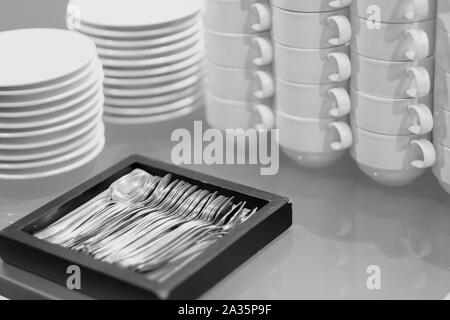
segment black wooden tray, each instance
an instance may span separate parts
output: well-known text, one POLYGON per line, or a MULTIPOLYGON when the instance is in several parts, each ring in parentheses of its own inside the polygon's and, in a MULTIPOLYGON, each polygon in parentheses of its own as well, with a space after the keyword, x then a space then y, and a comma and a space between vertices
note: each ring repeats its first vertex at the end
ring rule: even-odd
POLYGON ((67 267, 75 265, 81 268, 81 291, 89 296, 100 299, 196 299, 292 226, 292 204, 289 199, 186 169, 153 160, 140 156, 132 156, 123 161, 39 209, 0 232, 0 257, 7 263, 23 269, 65 286, 68 278, 67 267), (233 196, 236 201, 247 201, 249 208, 256 207, 260 208, 253 217, 207 248, 199 257, 188 264, 163 283, 151 282, 141 275, 94 259, 86 255, 41 240, 33 236, 35 232, 43 229, 105 190, 116 180, 135 169, 142 169, 154 175, 163 176, 170 173, 176 178, 181 179, 211 191, 217 191, 226 196, 233 196))

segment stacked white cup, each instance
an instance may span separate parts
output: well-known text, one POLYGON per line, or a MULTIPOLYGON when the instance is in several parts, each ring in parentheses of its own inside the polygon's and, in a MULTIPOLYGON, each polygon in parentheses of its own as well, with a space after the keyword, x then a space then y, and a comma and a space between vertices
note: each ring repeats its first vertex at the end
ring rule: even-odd
POLYGON ((352 25, 353 29, 352 50, 352 64, 351 97, 352 107, 351 120, 353 128, 354 142, 351 153, 363 172, 381 184, 396 186, 411 183, 436 163, 436 152, 430 140, 433 127, 433 117, 431 109, 433 104, 436 4, 436 0, 357 0, 352 3, 352 25))
POLYGON ((271 10, 268 0, 206 0, 204 16, 205 27, 206 63, 206 117, 210 126, 223 130, 232 129, 241 129, 246 130, 251 128, 264 129, 269 129, 273 127, 275 122, 272 108, 275 91, 275 85, 272 73, 273 49, 270 31, 272 21, 271 10))
POLYGON ((351 74, 351 66, 349 57, 352 29, 348 17, 351 0, 272 0, 273 20, 272 33, 275 49, 275 63, 277 103, 277 127, 280 131, 279 143, 284 152, 299 165, 310 168, 319 168, 331 165, 341 158, 352 144, 353 140, 351 130, 347 122, 351 107, 347 84, 351 74))
POLYGON ((436 60, 435 83, 435 103, 434 118, 435 122, 434 139, 434 143, 437 155, 437 160, 433 169, 434 173, 446 191, 450 194, 450 1, 446 0, 438 0, 438 13, 436 39, 436 60))

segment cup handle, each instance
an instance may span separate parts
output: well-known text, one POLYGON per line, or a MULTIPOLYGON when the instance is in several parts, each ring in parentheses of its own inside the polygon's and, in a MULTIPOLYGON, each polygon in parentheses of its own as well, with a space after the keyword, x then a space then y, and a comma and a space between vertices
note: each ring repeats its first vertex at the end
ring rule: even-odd
POLYGON ((350 148, 353 144, 353 134, 351 129, 347 123, 343 122, 333 122, 329 124, 329 128, 333 128, 337 130, 339 137, 340 142, 335 142, 330 145, 331 149, 335 151, 341 151, 350 148))
POLYGON ((352 0, 333 0, 329 2, 328 5, 332 8, 338 9, 346 7, 352 4, 352 0))
POLYGON ((346 89, 342 88, 333 88, 328 91, 328 94, 335 99, 336 103, 336 107, 331 109, 329 112, 330 115, 337 118, 340 117, 347 115, 351 112, 351 100, 348 93, 346 89))
POLYGON ((351 24, 348 18, 344 16, 340 15, 336 16, 332 16, 328 17, 327 21, 330 26, 333 22, 335 24, 338 30, 338 38, 333 38, 328 41, 330 45, 337 46, 345 44, 351 41, 352 35, 352 29, 351 24))
POLYGON ((409 20, 412 20, 418 18, 418 19, 426 17, 427 14, 429 10, 429 7, 428 0, 412 0, 410 4, 405 13, 405 18, 409 20))
POLYGON ((411 133, 419 135, 420 134, 426 134, 432 132, 434 126, 434 122, 433 115, 430 109, 427 105, 423 104, 413 104, 408 107, 408 110, 414 112, 419 120, 419 124, 410 126, 408 129, 411 133))
POLYGON ((260 85, 260 90, 258 90, 254 92, 254 96, 258 99, 265 99, 274 96, 275 92, 275 84, 272 75, 267 72, 259 70, 259 71, 254 72, 254 76, 260 85))
POLYGON ((253 24, 252 27, 253 30, 259 32, 266 31, 270 29, 272 24, 272 16, 270 7, 264 4, 260 3, 256 3, 251 6, 251 7, 253 14, 257 17, 258 23, 253 24))
POLYGON ((329 75, 328 79, 331 81, 336 82, 340 82, 345 81, 349 79, 351 75, 351 63, 349 58, 347 54, 343 52, 334 52, 329 54, 328 55, 328 60, 332 59, 336 62, 338 70, 338 73, 329 75))
POLYGON ((271 64, 273 62, 274 54, 272 42, 265 38, 259 37, 258 37, 253 40, 254 45, 257 46, 258 49, 260 53, 260 57, 254 58, 253 63, 257 66, 263 66, 271 64))
POLYGON ((408 89, 406 93, 410 97, 414 98, 423 97, 429 94, 431 90, 431 83, 430 76, 426 68, 418 66, 420 67, 411 67, 407 69, 407 73, 414 78, 415 87, 408 89))
POLYGON ((411 60, 419 60, 424 59, 428 57, 430 52, 430 44, 429 39, 427 34, 424 30, 416 29, 409 29, 405 31, 405 36, 411 40, 411 47, 405 54, 406 57, 411 60))
POLYGON ((411 141, 411 145, 414 145, 418 147, 421 151, 423 155, 423 160, 417 160, 412 162, 411 165, 416 168, 421 169, 425 169, 431 167, 435 164, 437 156, 436 155, 436 151, 433 145, 429 140, 423 139, 418 139, 420 140, 415 140, 411 141))
POLYGON ((261 122, 255 125, 254 128, 259 131, 273 129, 275 126, 275 117, 274 113, 271 108, 267 106, 262 104, 258 104, 253 107, 253 113, 257 115, 258 115, 261 120, 261 122))

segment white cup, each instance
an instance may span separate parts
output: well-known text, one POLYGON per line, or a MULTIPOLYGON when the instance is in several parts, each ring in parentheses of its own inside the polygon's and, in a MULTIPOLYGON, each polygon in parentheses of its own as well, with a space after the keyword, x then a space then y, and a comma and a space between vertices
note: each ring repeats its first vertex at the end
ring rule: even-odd
POLYGON ((438 26, 436 29, 436 65, 450 74, 450 33, 448 33, 438 26))
POLYGON ((433 95, 431 94, 421 98, 397 99, 389 99, 376 97, 351 89, 351 103, 352 107, 351 118, 352 125, 367 131, 385 135, 417 135, 430 133, 433 129, 433 115, 430 107, 433 107, 433 95))
POLYGON ((274 81, 271 67, 265 67, 249 69, 240 69, 223 67, 208 63, 205 68, 206 74, 206 78, 208 89, 212 94, 220 98, 228 100, 247 101, 256 101, 273 97, 275 93, 275 83, 274 81))
POLYGON ((378 28, 374 28, 370 25, 368 25, 368 21, 352 13, 351 20, 353 30, 352 49, 360 55, 374 59, 396 61, 420 60, 428 57, 434 55, 435 49, 435 32, 436 20, 428 20, 419 22, 405 23, 380 23, 378 28))
POLYGON ((446 0, 436 0, 437 2, 437 26, 441 28, 447 32, 450 32, 450 2, 446 0))
POLYGON ((435 107, 439 107, 450 111, 450 73, 446 73, 438 65, 435 70, 435 82, 434 103, 435 107))
POLYGON ((321 49, 298 49, 275 43, 275 71, 277 77, 290 82, 306 84, 323 84, 347 81, 350 78, 352 66, 349 57, 350 47, 346 45, 333 48, 321 49))
POLYGON ((447 147, 435 141, 436 158, 436 162, 433 168, 433 172, 440 182, 446 191, 450 193, 450 147, 447 147))
POLYGON ((270 6, 267 0, 248 0, 244 1, 236 0, 205 0, 204 17, 204 24, 207 29, 219 32, 241 34, 261 32, 269 30, 271 27, 272 15, 270 6))
POLYGON ((395 62, 381 60, 377 60, 361 56, 352 51, 352 71, 351 86, 359 91, 375 96, 379 97, 397 99, 421 97, 425 96, 433 92, 434 80, 434 57, 430 57, 419 61, 395 62))
POLYGON ((327 12, 293 12, 273 7, 273 17, 272 36, 274 41, 280 44, 301 49, 311 49, 328 48, 346 44, 350 42, 352 34, 352 28, 348 18, 350 9, 346 8, 327 12))
POLYGON ((244 102, 227 100, 219 98, 209 93, 206 96, 206 118, 209 125, 215 128, 223 130, 232 129, 241 129, 246 130, 254 128, 255 129, 272 129, 275 125, 275 117, 271 107, 272 103, 270 100, 259 102, 261 103, 251 102, 244 102))
POLYGON ((377 182, 386 185, 397 186, 409 184, 423 174, 426 170, 434 165, 436 160, 436 153, 433 144, 429 141, 430 135, 405 135, 401 136, 383 135, 371 132, 358 128, 353 127, 354 143, 351 152, 352 156, 363 172, 377 182))
POLYGON ((345 155, 346 150, 351 147, 353 141, 351 129, 345 121, 345 118, 335 119, 307 119, 294 117, 277 110, 276 122, 277 127, 280 131, 279 139, 279 143, 283 150, 289 157, 302 166, 314 168, 319 168, 328 166, 334 163, 345 155))
POLYGON ((286 10, 298 12, 321 12, 334 11, 339 9, 348 7, 352 2, 352 0, 300 0, 272 0, 273 6, 286 10))
POLYGON ((298 118, 315 119, 325 119, 340 118, 349 114, 351 109, 350 98, 348 92, 348 81, 340 83, 336 83, 317 85, 299 84, 286 81, 281 79, 277 79, 276 84, 276 94, 277 108, 284 113, 298 118))
POLYGON ((225 67, 238 68, 249 68, 257 66, 263 66, 272 64, 274 55, 272 42, 270 38, 270 34, 266 32, 259 34, 232 34, 220 33, 209 30, 205 30, 205 44, 207 60, 211 63, 225 67))
POLYGON ((435 127, 433 132, 434 136, 434 142, 438 142, 442 145, 450 148, 450 111, 439 107, 436 107, 434 111, 434 115, 435 127))
POLYGON ((436 0, 357 0, 352 2, 352 11, 356 13, 359 16, 365 19, 369 19, 373 21, 377 18, 382 22, 393 23, 405 23, 429 20, 436 17, 436 0))

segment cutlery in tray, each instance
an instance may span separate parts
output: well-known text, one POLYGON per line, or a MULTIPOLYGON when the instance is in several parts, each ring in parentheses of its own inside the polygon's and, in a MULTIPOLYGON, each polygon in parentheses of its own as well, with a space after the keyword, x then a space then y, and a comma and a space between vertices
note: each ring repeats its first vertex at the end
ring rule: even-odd
POLYGON ((139 156, 132 156, 110 169, 0 232, 0 256, 6 262, 66 286, 68 276, 67 269, 76 265, 81 271, 81 291, 90 297, 102 299, 190 299, 198 297, 289 228, 292 223, 292 205, 288 199, 174 166, 158 162, 139 156))

